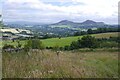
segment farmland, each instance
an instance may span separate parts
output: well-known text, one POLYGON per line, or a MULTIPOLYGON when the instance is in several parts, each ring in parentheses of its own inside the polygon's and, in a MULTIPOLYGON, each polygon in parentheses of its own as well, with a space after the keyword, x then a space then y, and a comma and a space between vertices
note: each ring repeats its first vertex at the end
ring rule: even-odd
POLYGON ((113 50, 113 51, 102 50, 88 51, 67 51, 62 51, 57 57, 56 52, 49 50, 43 50, 44 54, 41 53, 41 51, 31 51, 27 53, 22 52, 19 54, 14 53, 8 54, 10 53, 4 53, 3 56, 3 78, 118 78, 118 52, 113 50))
MULTIPOLYGON (((76 41, 77 39, 83 37, 81 36, 77 36, 73 37, 65 37, 60 39, 58 38, 53 38, 45 39, 41 39, 42 43, 43 41, 44 46, 47 46, 52 47, 57 45, 61 47, 68 45, 71 45, 69 44, 73 41, 76 41)), ((92 34, 92 36, 95 36, 97 38, 109 38, 110 36, 113 37, 117 37, 118 36, 118 32, 114 32, 112 33, 104 33, 96 34, 92 34)), ((7 41, 3 41, 3 45, 6 44, 16 45, 15 46, 17 45, 17 42, 7 41)), ((25 40, 21 40, 20 42, 23 46, 24 45, 26 41, 25 40)))

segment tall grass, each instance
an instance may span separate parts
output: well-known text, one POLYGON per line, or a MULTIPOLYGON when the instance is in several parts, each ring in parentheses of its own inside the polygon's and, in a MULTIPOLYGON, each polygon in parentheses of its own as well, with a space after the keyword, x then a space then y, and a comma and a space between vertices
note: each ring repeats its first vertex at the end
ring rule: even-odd
POLYGON ((97 52, 83 52, 75 51, 77 52, 65 51, 60 53, 58 57, 55 52, 48 50, 44 50, 44 52, 42 55, 41 51, 31 51, 28 53, 23 52, 19 53, 3 53, 3 78, 113 78, 118 77, 118 53, 116 52, 101 51, 97 52))

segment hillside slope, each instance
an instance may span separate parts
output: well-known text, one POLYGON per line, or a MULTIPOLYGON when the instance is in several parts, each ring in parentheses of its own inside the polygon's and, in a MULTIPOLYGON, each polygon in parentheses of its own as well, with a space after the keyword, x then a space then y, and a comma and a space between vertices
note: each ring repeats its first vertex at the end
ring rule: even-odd
MULTIPOLYGON (((71 45, 69 44, 73 41, 76 41, 77 39, 83 37, 81 36, 77 36, 73 37, 67 37, 59 39, 60 38, 54 38, 46 39, 42 40, 45 46, 56 46, 56 45, 60 46, 71 45)), ((110 33, 104 33, 96 34, 92 34, 92 36, 95 36, 97 38, 109 38, 110 36, 113 37, 117 37, 118 36, 118 32, 112 32, 110 33)))

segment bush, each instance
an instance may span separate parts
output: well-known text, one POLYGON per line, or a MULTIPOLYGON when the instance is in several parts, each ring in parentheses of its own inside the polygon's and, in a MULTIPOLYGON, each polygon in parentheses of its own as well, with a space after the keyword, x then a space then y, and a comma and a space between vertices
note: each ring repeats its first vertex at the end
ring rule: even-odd
POLYGON ((64 50, 64 48, 63 47, 59 47, 60 50, 64 50))
POLYGON ((81 39, 81 42, 80 43, 82 48, 97 48, 99 45, 97 39, 94 39, 96 38, 88 35, 87 36, 83 36, 81 39))
POLYGON ((46 49, 53 49, 53 47, 46 47, 46 49))
POLYGON ((4 49, 15 48, 13 45, 9 45, 5 44, 2 49, 4 49))
POLYGON ((80 47, 79 45, 81 45, 77 42, 79 41, 73 41, 70 46, 70 50, 77 49, 81 48, 80 47))
POLYGON ((70 50, 70 46, 66 46, 65 45, 64 50, 70 50))
POLYGON ((31 44, 32 49, 44 49, 44 47, 42 43, 39 39, 35 39, 33 40, 32 41, 32 46, 31 44))
POLYGON ((39 39, 34 39, 32 40, 28 40, 25 46, 24 47, 25 51, 29 51, 31 49, 44 49, 44 45, 42 43, 39 39))
POLYGON ((64 49, 67 50, 72 50, 82 48, 90 48, 91 49, 99 47, 99 43, 97 39, 94 37, 88 35, 86 36, 81 37, 83 38, 76 40, 78 41, 73 41, 70 46, 65 46, 64 49))

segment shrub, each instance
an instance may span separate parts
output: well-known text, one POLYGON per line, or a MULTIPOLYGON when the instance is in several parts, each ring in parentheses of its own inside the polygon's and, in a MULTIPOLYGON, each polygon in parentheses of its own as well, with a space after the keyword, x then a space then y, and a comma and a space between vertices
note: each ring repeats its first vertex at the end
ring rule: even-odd
POLYGON ((34 39, 32 40, 28 40, 25 46, 24 47, 25 51, 29 51, 29 49, 44 49, 44 45, 42 43, 39 39, 34 39))
POLYGON ((64 47, 64 50, 70 50, 70 45, 69 47, 68 45, 64 47))
POLYGON ((46 49, 53 49, 53 47, 46 47, 46 49))
POLYGON ((64 50, 64 48, 63 47, 59 47, 60 50, 64 50))
POLYGON ((98 47, 99 44, 98 43, 97 39, 94 39, 96 38, 88 35, 87 36, 83 36, 81 39, 81 43, 80 41, 81 45, 81 47, 84 48, 94 48, 98 47))
POLYGON ((4 49, 15 48, 13 45, 9 45, 5 44, 2 49, 4 49))
POLYGON ((64 49, 67 50, 72 50, 82 48, 90 48, 91 49, 99 47, 99 43, 97 39, 94 37, 88 35, 86 36, 81 37, 83 38, 76 40, 78 41, 73 41, 70 46, 65 46, 64 49))
POLYGON ((27 53, 32 47, 31 48, 32 43, 32 40, 28 40, 26 44, 24 45, 24 49, 27 53))
POLYGON ((79 45, 78 41, 73 41, 70 46, 70 49, 73 50, 74 49, 78 49, 80 44, 79 45))
POLYGON ((35 39, 33 40, 32 41, 32 46, 31 44, 32 49, 44 49, 44 47, 42 43, 39 39, 35 39))

